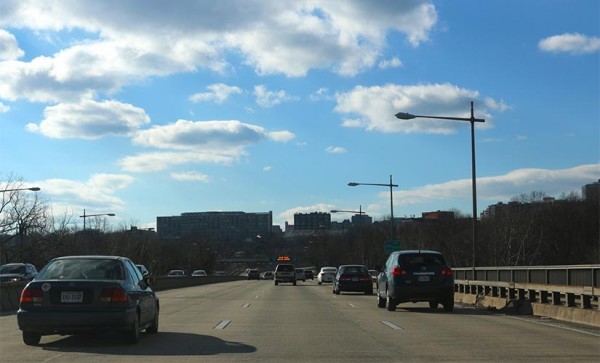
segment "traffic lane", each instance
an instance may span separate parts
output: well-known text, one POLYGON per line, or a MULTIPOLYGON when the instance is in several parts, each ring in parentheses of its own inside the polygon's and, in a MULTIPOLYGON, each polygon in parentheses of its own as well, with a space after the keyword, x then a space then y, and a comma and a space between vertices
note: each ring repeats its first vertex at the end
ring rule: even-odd
POLYGON ((406 361, 418 361, 416 362, 447 360, 464 361, 574 361, 600 361, 600 329, 595 329, 557 322, 537 324, 535 318, 517 318, 467 306, 456 305, 454 312, 446 312, 442 309, 431 310, 427 303, 408 303, 400 304, 394 313, 376 307, 376 297, 353 293, 332 294, 331 287, 318 291, 349 318, 369 331, 390 349, 394 350, 406 361), (392 330, 382 334, 377 324, 381 324, 392 330))
POLYGON ((356 294, 332 295, 331 285, 318 286, 308 281, 297 286, 287 285, 274 286, 272 281, 243 281, 238 282, 161 292, 161 324, 158 335, 143 335, 138 345, 128 345, 113 337, 42 337, 42 347, 28 347, 23 344, 13 316, 2 317, 0 347, 3 361, 39 361, 52 360, 71 362, 126 362, 135 360, 181 362, 204 360, 211 361, 343 361, 354 362, 383 361, 575 361, 598 361, 597 337, 584 336, 573 331, 556 332, 554 327, 543 326, 465 308, 457 307, 454 313, 431 312, 426 304, 400 304, 396 313, 376 308, 375 297, 356 294), (6 329, 12 319, 13 329, 6 329), (227 325, 219 326, 221 321, 229 321, 227 325))

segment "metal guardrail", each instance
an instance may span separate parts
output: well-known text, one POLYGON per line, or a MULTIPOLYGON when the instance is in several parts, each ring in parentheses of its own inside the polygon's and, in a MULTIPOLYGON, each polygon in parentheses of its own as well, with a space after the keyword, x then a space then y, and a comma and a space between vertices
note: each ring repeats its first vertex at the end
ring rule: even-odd
POLYGON ((592 265, 566 265, 544 266, 526 266, 504 267, 465 267, 453 268, 456 279, 461 280, 491 281, 536 284, 591 287, 600 289, 600 264, 592 265))

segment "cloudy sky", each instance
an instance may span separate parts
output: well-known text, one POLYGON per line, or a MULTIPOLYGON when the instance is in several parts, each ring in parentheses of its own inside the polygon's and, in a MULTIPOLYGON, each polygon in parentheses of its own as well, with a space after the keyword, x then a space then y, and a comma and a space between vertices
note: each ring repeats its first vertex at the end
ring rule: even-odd
MULTIPOLYGON (((472 100, 476 117, 486 119, 475 127, 479 209, 536 190, 558 198, 600 178, 600 3, 596 0, 422 1, 414 0, 362 1, 272 0, 169 1, 3 0, 0 4, 0 183, 14 176, 41 188, 54 213, 78 216, 84 213, 116 213, 110 224, 154 226, 157 217, 197 211, 273 212, 275 224, 293 223, 294 212, 362 209, 377 220, 390 215, 389 188, 374 186, 347 187, 348 182, 387 184, 393 175, 395 216, 421 215, 423 211, 456 209, 471 214, 471 151, 469 122, 424 119, 398 120, 396 112, 469 118, 472 100)), ((349 218, 352 214, 333 214, 334 221, 349 218)))

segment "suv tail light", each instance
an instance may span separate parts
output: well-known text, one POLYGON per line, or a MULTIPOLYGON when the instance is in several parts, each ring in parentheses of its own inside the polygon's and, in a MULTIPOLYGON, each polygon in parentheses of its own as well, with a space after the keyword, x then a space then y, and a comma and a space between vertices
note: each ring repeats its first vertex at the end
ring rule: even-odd
POLYGON ((408 274, 407 271, 399 267, 394 267, 392 271, 392 275, 395 276, 403 276, 408 274))
POLYGON ((101 302, 113 303, 118 302, 126 302, 128 301, 128 297, 126 291, 122 288, 104 288, 101 293, 101 297, 100 298, 101 302))
POLYGON ((26 288, 22 291, 20 299, 20 303, 31 303, 42 302, 43 300, 43 292, 41 288, 35 288, 29 287, 27 288, 26 288))
POLYGON ((453 276, 453 272, 451 268, 445 267, 447 268, 442 269, 441 274, 443 276, 449 276, 449 277, 453 276))

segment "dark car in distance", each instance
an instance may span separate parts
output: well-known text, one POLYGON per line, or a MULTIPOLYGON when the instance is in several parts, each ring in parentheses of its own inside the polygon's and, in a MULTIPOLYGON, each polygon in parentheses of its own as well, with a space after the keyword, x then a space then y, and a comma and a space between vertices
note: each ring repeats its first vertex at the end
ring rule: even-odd
POLYGON ((435 251, 417 250, 406 250, 391 253, 382 271, 378 276, 377 295, 377 305, 381 308, 387 307, 388 311, 394 311, 399 303, 425 301, 429 302, 430 308, 435 309, 441 303, 446 311, 452 311, 454 304, 454 283, 453 272, 440 252, 435 251))
POLYGON ((256 269, 249 269, 247 275, 247 279, 249 280, 253 279, 258 280, 260 279, 260 274, 258 270, 256 269))
POLYGON ((67 256, 51 260, 40 272, 33 281, 29 282, 22 291, 17 319, 24 343, 28 345, 38 345, 42 336, 55 334, 66 335, 93 332, 117 332, 122 334, 128 343, 138 343, 141 329, 151 334, 157 333, 159 320, 159 300, 138 268, 128 258, 115 256, 67 256))
POLYGON ((373 285, 372 278, 368 271, 367 267, 363 265, 341 265, 338 269, 337 273, 333 281, 333 293, 338 295, 342 292, 346 291, 349 292, 363 292, 368 295, 373 295, 373 285))
POLYGON ((0 266, 0 282, 7 282, 28 281, 32 280, 36 276, 38 272, 36 268, 33 264, 27 263, 9 263, 0 266))

